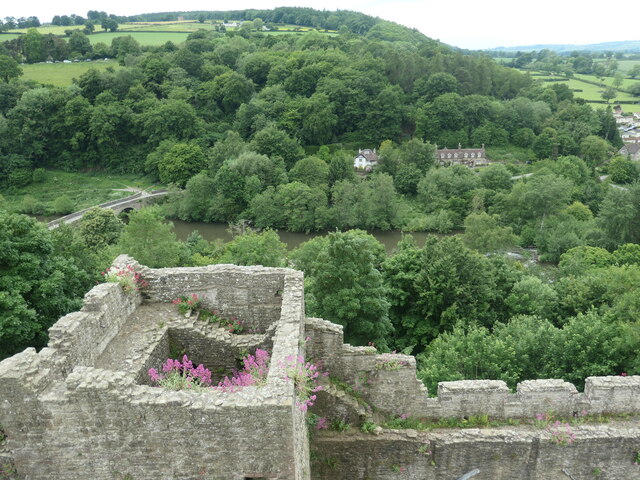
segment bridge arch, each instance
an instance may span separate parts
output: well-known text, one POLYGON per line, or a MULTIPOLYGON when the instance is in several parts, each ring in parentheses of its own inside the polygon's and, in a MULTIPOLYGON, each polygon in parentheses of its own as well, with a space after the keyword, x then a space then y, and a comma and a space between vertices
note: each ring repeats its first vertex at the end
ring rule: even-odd
POLYGON ((143 206, 153 202, 157 198, 167 195, 169 191, 163 190, 159 190, 151 193, 145 191, 137 193, 131 196, 97 205, 89 208, 78 211, 55 220, 48 223, 48 229, 52 230, 64 223, 73 223, 81 219, 86 212, 92 208, 98 207, 113 210, 116 215, 124 211, 128 212, 142 208, 143 206))

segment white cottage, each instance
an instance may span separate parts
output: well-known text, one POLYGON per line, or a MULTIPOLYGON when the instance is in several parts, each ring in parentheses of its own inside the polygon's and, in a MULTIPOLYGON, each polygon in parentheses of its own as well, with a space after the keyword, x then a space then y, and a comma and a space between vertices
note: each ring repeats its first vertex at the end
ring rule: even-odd
POLYGON ((360 170, 371 171, 378 161, 378 156, 375 149, 359 149, 359 153, 354 159, 354 168, 360 170))

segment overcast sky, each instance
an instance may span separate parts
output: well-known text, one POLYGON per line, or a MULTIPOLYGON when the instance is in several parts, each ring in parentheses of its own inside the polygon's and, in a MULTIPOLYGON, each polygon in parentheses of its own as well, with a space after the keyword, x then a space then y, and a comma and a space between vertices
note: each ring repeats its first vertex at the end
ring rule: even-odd
MULTIPOLYGON (((604 5, 582 0, 538 0, 534 2, 522 2, 515 0, 290 0, 236 0, 232 1, 188 0, 181 2, 162 0, 61 0, 47 2, 40 0, 28 0, 18 1, 4 0, 0 12, 0 17, 12 16, 19 17, 37 16, 43 22, 49 22, 54 15, 75 14, 86 16, 87 10, 97 10, 118 15, 130 15, 163 11, 219 10, 256 8, 269 9, 279 6, 307 6, 317 9, 334 10, 339 8, 357 11, 416 28, 428 36, 458 47, 474 49, 535 44, 584 44, 623 40, 639 40, 638 29, 624 28, 633 24, 625 21, 618 23, 604 5), (620 30, 616 32, 616 25, 623 25, 620 30)), ((636 15, 640 10, 634 0, 626 3, 626 8, 637 9, 636 15)), ((628 16, 621 17, 629 19, 634 15, 627 9, 628 16)))

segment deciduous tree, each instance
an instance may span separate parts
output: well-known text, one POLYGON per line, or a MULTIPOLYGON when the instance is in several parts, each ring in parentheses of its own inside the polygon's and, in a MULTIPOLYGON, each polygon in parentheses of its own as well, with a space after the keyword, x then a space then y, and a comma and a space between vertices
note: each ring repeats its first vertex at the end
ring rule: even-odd
POLYGON ((12 58, 7 55, 0 55, 0 76, 5 82, 9 82, 10 79, 20 77, 23 73, 23 72, 18 63, 12 58))
POLYGON ((355 345, 365 345, 369 342, 375 342, 382 346, 386 345, 386 340, 393 329, 388 316, 389 305, 386 299, 385 288, 379 268, 384 247, 370 235, 362 231, 352 230, 347 232, 334 232, 329 234, 326 246, 318 255, 315 261, 316 265, 311 278, 307 284, 307 290, 313 299, 309 313, 343 325, 344 329, 345 341, 355 345))

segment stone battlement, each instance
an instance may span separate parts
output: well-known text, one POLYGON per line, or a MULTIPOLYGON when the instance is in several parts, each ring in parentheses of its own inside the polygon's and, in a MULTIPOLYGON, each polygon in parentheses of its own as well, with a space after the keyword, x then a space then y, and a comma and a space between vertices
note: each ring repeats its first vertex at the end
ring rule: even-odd
MULTIPOLYGON (((523 381, 513 394, 502 381, 441 382, 436 397, 430 398, 425 387, 417 380, 414 356, 379 354, 372 348, 343 345, 342 327, 320 319, 304 318, 303 274, 292 269, 217 265, 195 268, 150 269, 123 255, 113 265, 134 267, 149 284, 142 293, 126 294, 116 283, 99 284, 86 294, 82 310, 64 316, 49 330, 50 344, 39 352, 32 348, 0 362, 0 421, 8 438, 0 453, 2 460, 11 459, 20 477, 36 480, 77 479, 214 479, 227 480, 274 479, 395 478, 394 458, 404 458, 414 471, 408 478, 449 479, 465 474, 478 456, 469 454, 491 444, 496 451, 509 452, 509 445, 519 445, 529 458, 522 467, 528 476, 515 477, 498 459, 483 478, 552 478, 566 463, 563 457, 536 446, 543 434, 538 431, 488 432, 482 436, 454 431, 433 436, 395 431, 352 437, 323 432, 309 438, 304 413, 298 408, 295 387, 283 370, 288 357, 301 355, 320 363, 330 375, 360 390, 363 399, 381 416, 401 413, 426 418, 457 417, 485 414, 495 418, 528 417, 551 410, 562 416, 586 409, 589 413, 640 413, 640 377, 589 377, 583 394, 562 380, 523 381), (258 348, 272 352, 265 386, 251 386, 233 391, 171 391, 149 385, 147 369, 156 368, 168 357, 186 353, 195 364, 202 363, 213 372, 237 369, 239 357, 258 348), (181 315, 171 301, 181 295, 197 293, 203 307, 242 321, 250 333, 234 334, 214 324, 181 315), (331 461, 312 471, 310 445, 316 458, 333 454, 341 464, 338 471, 325 468, 331 461), (425 461, 424 444, 434 451, 425 461)), ((589 449, 613 448, 613 458, 631 458, 633 448, 640 450, 640 428, 608 426, 606 436, 595 426, 585 431, 581 456, 588 457, 589 449)), ((332 417, 347 417, 357 425, 372 415, 354 399, 330 386, 318 393, 317 412, 332 417)), ((617 471, 626 472, 628 460, 617 471)))
POLYGON ((559 416, 571 416, 585 410, 590 414, 640 414, 640 376, 621 377, 617 376, 591 377, 586 379, 584 393, 579 393, 573 384, 557 379, 530 380, 519 383, 515 393, 511 393, 505 382, 496 380, 469 380, 438 383, 437 397, 430 399, 426 388, 416 377, 415 357, 405 355, 379 354, 371 347, 354 347, 342 344, 342 327, 320 319, 306 319, 307 333, 312 339, 306 347, 311 357, 322 362, 332 374, 357 387, 368 402, 390 413, 400 412, 416 417, 433 419, 455 417, 459 418, 485 414, 497 419, 522 418, 532 418, 537 414, 552 411, 559 416))

